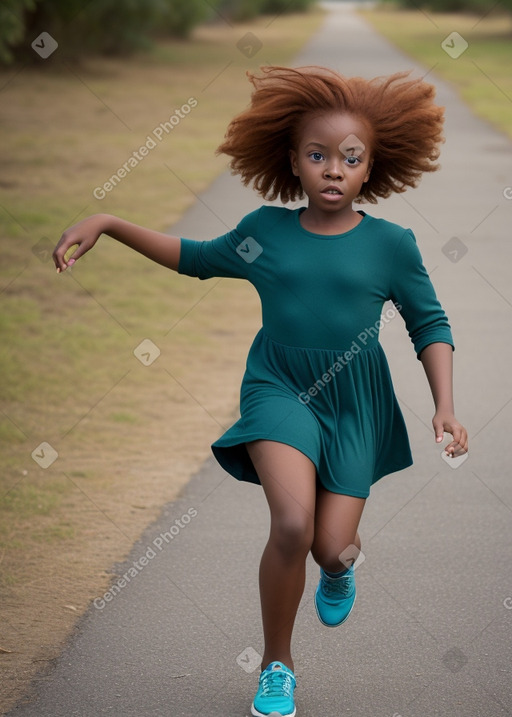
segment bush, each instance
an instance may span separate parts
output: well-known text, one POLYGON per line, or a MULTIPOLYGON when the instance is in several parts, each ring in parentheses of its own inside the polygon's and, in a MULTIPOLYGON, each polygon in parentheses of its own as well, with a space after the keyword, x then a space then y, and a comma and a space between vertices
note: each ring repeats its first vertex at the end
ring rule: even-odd
POLYGON ((295 12, 301 12, 305 11, 315 4, 314 0, 263 0, 262 5, 262 12, 266 14, 279 14, 295 12))
MULTIPOLYGON (((446 12, 469 12, 484 13, 489 11, 497 5, 495 0, 398 0, 397 4, 402 7, 409 9, 423 9, 441 13, 446 12)), ((499 3, 501 8, 512 9, 512 0, 503 0, 499 3)))
POLYGON ((235 21, 248 20, 262 13, 278 14, 306 9, 315 0, 210 0, 126 0, 21 0, 1 0, 0 11, 0 63, 6 64, 14 59, 37 60, 29 44, 43 31, 47 32, 58 42, 61 56, 76 57, 90 53, 113 54, 126 54, 149 45, 154 36, 173 36, 186 37, 196 25, 215 15, 215 7, 221 15, 235 21))
POLYGON ((25 33, 25 11, 32 10, 35 6, 35 0, 4 0, 0 6, 0 63, 7 64, 13 60, 12 48, 23 40, 25 33))
POLYGON ((161 20, 159 24, 158 31, 160 35, 168 35, 178 37, 187 37, 193 29, 197 25, 211 17, 214 13, 213 9, 203 0, 167 0, 164 4, 161 20))
POLYGON ((245 21, 253 18, 260 14, 263 0, 219 0, 216 4, 217 9, 222 17, 226 18, 233 21, 245 21))
POLYGON ((93 0, 84 4, 83 0, 36 0, 37 4, 34 13, 27 18, 27 32, 34 37, 44 30, 54 37, 63 51, 71 56, 97 52, 108 54, 122 54, 147 45, 147 36, 157 24, 161 11, 162 0, 93 0))
POLYGON ((285 13, 300 12, 304 11, 315 3, 317 0, 218 0, 217 7, 221 15, 235 21, 242 21, 251 19, 261 14, 278 15, 285 13))

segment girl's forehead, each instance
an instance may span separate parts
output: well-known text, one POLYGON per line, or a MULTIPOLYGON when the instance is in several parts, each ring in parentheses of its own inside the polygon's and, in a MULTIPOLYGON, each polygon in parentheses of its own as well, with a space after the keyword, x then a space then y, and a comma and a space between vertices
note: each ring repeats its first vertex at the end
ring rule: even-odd
POLYGON ((369 145, 371 142, 372 134, 369 125, 365 121, 360 118, 347 113, 337 112, 330 112, 307 115, 303 118, 299 132, 299 141, 302 143, 314 142, 325 143, 336 143, 336 146, 345 141, 347 137, 354 137, 358 138, 361 145, 369 145))

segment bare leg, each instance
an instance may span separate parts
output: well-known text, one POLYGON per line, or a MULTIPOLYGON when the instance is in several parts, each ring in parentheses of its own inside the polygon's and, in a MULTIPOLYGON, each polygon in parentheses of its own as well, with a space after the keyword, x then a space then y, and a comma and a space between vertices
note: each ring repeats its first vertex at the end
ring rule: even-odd
POLYGON ((343 559, 353 553, 353 562, 361 548, 360 538, 357 530, 365 503, 365 499, 333 493, 320 487, 317 494, 315 528, 315 535, 311 551, 316 562, 325 570, 332 572, 340 572, 349 566, 340 560, 340 554, 344 553, 343 559), (356 546, 356 550, 352 549, 348 550, 352 546, 356 546))
POLYGON ((316 470, 314 464, 301 452, 285 444, 269 441, 260 440, 245 444, 264 490, 269 506, 271 518, 270 535, 261 560, 259 578, 264 640, 263 669, 272 661, 279 661, 294 670, 291 654, 291 637, 296 615, 305 584, 305 562, 313 541, 316 491, 316 470))

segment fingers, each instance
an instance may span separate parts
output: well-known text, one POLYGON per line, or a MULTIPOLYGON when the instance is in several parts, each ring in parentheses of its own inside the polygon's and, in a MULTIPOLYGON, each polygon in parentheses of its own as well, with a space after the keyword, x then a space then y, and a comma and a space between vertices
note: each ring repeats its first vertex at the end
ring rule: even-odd
POLYGON ((435 439, 437 443, 443 442, 445 428, 443 420, 436 420, 435 416, 433 420, 433 424, 435 435, 435 439))
POLYGON ((466 429, 458 423, 451 431, 453 437, 453 441, 446 448, 447 453, 456 456, 462 455, 468 451, 468 438, 466 429))
POLYGON ((463 455, 468 452, 468 438, 466 429, 462 426, 458 425, 449 430, 447 427, 447 431, 452 434, 453 440, 446 446, 445 450, 446 454, 452 457, 457 457, 463 455))
POLYGON ((447 420, 436 416, 433 421, 436 442, 440 443, 443 439, 445 431, 452 435, 453 439, 445 448, 446 454, 451 457, 457 457, 463 455, 468 452, 468 437, 466 429, 453 418, 447 420))
POLYGON ((53 252, 53 259, 56 267, 57 273, 61 273, 74 264, 78 258, 84 254, 87 250, 83 244, 83 241, 78 241, 73 238, 66 238, 66 235, 64 234, 53 252))
POLYGON ((467 446, 462 445, 456 441, 452 441, 445 449, 445 453, 451 457, 457 457, 463 455, 467 453, 467 446))
POLYGON ((65 238, 65 234, 63 234, 53 252, 52 257, 58 273, 65 271, 68 265, 65 256, 68 251, 73 244, 65 238))

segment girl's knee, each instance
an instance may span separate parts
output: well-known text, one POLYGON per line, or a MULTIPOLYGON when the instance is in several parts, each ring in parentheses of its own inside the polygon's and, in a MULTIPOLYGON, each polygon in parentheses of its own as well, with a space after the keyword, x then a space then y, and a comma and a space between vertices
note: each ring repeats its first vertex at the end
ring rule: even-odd
POLYGON ((315 540, 311 548, 312 556, 316 563, 324 569, 330 572, 340 572, 356 562, 361 552, 361 548, 359 539, 355 539, 352 543, 337 545, 332 541, 327 542, 315 540))
POLYGON ((312 545, 314 534, 314 526, 313 519, 307 516, 293 515, 291 516, 284 516, 277 519, 273 519, 271 523, 270 540, 277 549, 285 555, 295 555, 299 553, 306 555, 310 550, 312 545))

